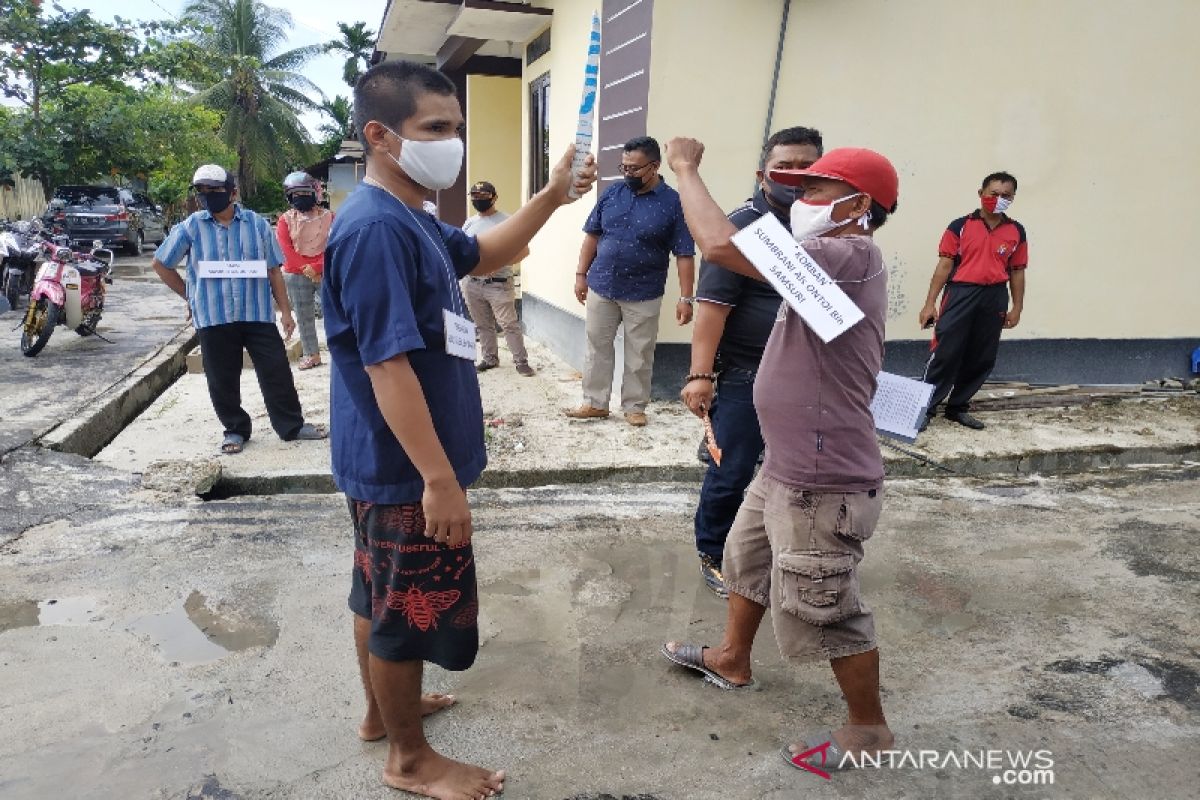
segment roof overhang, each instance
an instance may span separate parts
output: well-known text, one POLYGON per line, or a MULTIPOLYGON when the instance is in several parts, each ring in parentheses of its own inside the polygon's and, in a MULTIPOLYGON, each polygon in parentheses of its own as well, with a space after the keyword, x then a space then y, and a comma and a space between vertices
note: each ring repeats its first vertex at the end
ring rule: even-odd
POLYGON ((379 30, 373 63, 401 58, 435 64, 440 69, 461 68, 472 56, 519 57, 520 49, 549 23, 553 11, 524 0, 389 0, 379 30))

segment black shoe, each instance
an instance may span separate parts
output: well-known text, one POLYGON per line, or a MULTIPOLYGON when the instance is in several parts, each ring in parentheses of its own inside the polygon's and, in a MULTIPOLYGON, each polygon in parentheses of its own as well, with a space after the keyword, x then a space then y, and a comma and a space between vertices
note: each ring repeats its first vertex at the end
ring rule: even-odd
POLYGON ((700 555, 701 565, 700 571, 706 587, 718 597, 722 599, 728 599, 728 592, 725 586, 723 576, 719 565, 709 557, 705 555, 700 555))
POLYGON ((965 412, 955 412, 953 413, 947 412, 945 416, 949 420, 974 430, 981 430, 986 427, 984 423, 965 412))
POLYGON ((491 362, 482 361, 477 363, 475 367, 478 373, 481 373, 499 366, 499 364, 491 362))

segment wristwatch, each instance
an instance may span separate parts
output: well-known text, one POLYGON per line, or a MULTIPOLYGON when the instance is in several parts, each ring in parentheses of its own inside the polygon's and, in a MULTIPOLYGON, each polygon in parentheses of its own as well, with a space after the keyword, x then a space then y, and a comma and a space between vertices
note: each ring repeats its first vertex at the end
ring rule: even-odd
POLYGON ((691 305, 693 305, 695 301, 695 297, 687 296, 681 296, 678 302, 682 302, 691 305))

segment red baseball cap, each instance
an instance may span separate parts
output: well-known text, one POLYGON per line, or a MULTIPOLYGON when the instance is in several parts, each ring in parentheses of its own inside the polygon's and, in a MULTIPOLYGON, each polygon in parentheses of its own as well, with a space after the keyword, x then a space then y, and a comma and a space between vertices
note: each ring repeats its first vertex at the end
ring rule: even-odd
POLYGON ((890 212, 894 210, 898 196, 898 175, 890 161, 880 153, 864 148, 837 148, 826 153, 808 168, 799 170, 776 170, 769 173, 771 179, 783 184, 795 186, 800 184, 804 176, 829 178, 843 181, 869 196, 890 212))

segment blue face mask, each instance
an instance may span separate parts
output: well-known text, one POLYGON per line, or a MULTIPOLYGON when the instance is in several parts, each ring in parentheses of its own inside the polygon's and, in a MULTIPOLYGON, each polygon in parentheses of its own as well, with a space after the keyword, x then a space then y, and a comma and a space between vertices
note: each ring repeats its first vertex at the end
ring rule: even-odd
POLYGON ((219 214, 231 205, 231 192, 226 190, 217 192, 198 193, 197 198, 200 205, 211 214, 219 214))

